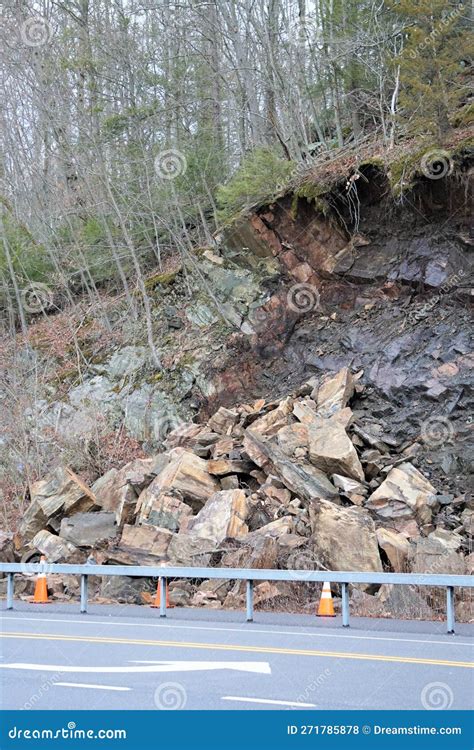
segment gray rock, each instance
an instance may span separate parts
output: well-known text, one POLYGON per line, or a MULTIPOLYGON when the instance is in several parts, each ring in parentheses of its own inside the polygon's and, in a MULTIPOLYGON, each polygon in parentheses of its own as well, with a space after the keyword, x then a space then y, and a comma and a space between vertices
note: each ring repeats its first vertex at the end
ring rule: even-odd
POLYGON ((111 576, 102 578, 99 592, 99 596, 113 602, 136 604, 143 604, 142 593, 154 593, 155 587, 153 579, 145 578, 135 578, 123 576, 111 576))
POLYGON ((169 432, 178 427, 182 421, 175 406, 170 400, 168 396, 150 384, 146 384, 129 394, 124 403, 125 416, 124 423, 128 433, 137 440, 144 441, 149 441, 155 444, 161 444, 169 432))
POLYGON ((180 588, 174 588, 169 590, 169 603, 174 606, 179 607, 189 607, 192 598, 192 594, 190 591, 180 588))
POLYGON ((116 535, 118 531, 114 512, 106 512, 79 513, 67 518, 63 518, 61 522, 60 533, 61 537, 79 547, 92 547, 99 542, 103 540, 112 538, 116 535))
POLYGON ((464 559, 459 553, 450 551, 446 547, 440 540, 427 537, 419 539, 412 547, 411 556, 411 571, 415 573, 442 574, 448 574, 461 575, 465 573, 465 564, 464 559))
POLYGON ((199 327, 206 327, 217 321, 219 318, 217 311, 215 310, 215 306, 208 305, 203 302, 196 302, 185 309, 185 315, 190 322, 199 327))
POLYGON ((75 388, 69 391, 68 397, 71 404, 76 407, 91 406, 95 404, 101 404, 101 411, 104 412, 104 406, 117 400, 117 395, 113 384, 107 377, 100 375, 91 378, 75 388))
POLYGON ((378 590, 376 598, 385 605, 385 616, 390 615, 394 617, 417 619, 421 618, 428 619, 433 619, 433 611, 421 593, 408 586, 384 585, 378 590))
POLYGON ((140 371, 149 360, 149 352, 145 347, 139 346, 127 346, 116 351, 108 361, 105 366, 106 373, 109 379, 114 380, 119 380, 125 377, 129 377, 140 371))
POLYGON ((180 566, 201 567, 205 567, 209 565, 211 557, 215 550, 214 544, 208 540, 197 537, 192 534, 177 534, 173 535, 168 548, 168 556, 170 564, 180 566))

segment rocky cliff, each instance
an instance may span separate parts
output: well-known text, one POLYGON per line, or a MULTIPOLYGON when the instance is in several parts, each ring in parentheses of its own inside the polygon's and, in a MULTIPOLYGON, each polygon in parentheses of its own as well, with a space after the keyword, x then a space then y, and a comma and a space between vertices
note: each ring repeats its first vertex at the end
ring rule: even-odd
MULTIPOLYGON (((108 303, 121 335, 109 336, 86 308, 71 340, 71 312, 54 316, 54 331, 63 330, 63 341, 54 341, 51 318, 38 321, 26 349, 13 363, 24 394, 12 401, 12 354, 6 343, 2 395, 4 404, 3 475, 21 474, 34 446, 37 474, 53 473, 31 485, 13 551, 6 536, 4 556, 15 554, 26 561, 42 550, 52 559, 82 559, 93 548, 109 563, 168 559, 176 564, 201 563, 266 567, 312 567, 463 572, 472 568, 473 355, 471 350, 472 244, 469 223, 472 204, 472 145, 461 139, 445 152, 387 161, 376 153, 339 159, 295 178, 276 201, 256 207, 220 232, 212 246, 169 258, 167 267, 147 279, 163 370, 158 372, 149 356, 141 323, 128 318, 120 300, 108 303), (133 460, 127 463, 119 451, 111 463, 110 435, 118 436, 133 460), (18 440, 29 448, 18 458, 18 440)), ((194 589, 176 583, 176 602, 238 603, 240 591, 223 582, 194 589)), ((262 584, 261 601, 290 597, 291 592, 262 584)), ((377 604, 391 596, 393 592, 377 592, 377 604)))

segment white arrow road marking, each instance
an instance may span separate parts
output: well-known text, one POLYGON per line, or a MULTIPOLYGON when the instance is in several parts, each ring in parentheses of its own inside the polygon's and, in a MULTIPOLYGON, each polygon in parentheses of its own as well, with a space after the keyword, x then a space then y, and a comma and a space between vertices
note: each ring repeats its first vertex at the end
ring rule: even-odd
POLYGON ((225 669, 266 674, 271 674, 271 668, 268 662, 216 662, 194 661, 171 661, 167 662, 161 661, 134 660, 129 662, 131 664, 142 664, 155 665, 160 668, 155 671, 197 671, 206 670, 225 669))
POLYGON ((72 683, 66 682, 57 682, 53 685, 58 686, 69 687, 90 689, 94 689, 116 691, 129 691, 132 689, 128 687, 115 686, 94 684, 72 683))
POLYGON ((135 666, 89 666, 51 665, 23 663, 0 664, 0 669, 12 669, 23 670, 48 671, 64 673, 150 673, 196 671, 228 669, 232 670, 265 674, 271 674, 271 668, 268 662, 218 662, 196 661, 162 661, 158 662, 145 662, 146 666, 140 662, 135 666))
POLYGON ((291 701, 275 700, 271 699, 257 698, 244 697, 232 696, 223 696, 222 700, 242 702, 246 702, 264 704, 269 704, 285 706, 289 706, 301 708, 312 707, 317 707, 316 704, 291 701))

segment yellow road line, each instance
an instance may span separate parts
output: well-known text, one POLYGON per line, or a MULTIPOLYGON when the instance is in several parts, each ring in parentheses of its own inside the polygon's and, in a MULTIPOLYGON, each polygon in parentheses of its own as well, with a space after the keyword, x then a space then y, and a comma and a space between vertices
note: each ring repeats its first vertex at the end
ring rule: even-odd
POLYGON ((0 637, 5 638, 18 638, 40 640, 52 640, 78 642, 137 645, 214 650, 219 651, 236 651, 266 654, 276 654, 296 656, 307 656, 359 660, 380 661, 413 664, 432 665, 465 668, 474 668, 474 663, 469 662, 422 658, 346 652, 325 651, 301 649, 290 649, 274 647, 268 647, 207 643, 182 642, 159 640, 124 639, 118 638, 75 636, 16 632, 1 632, 0 637))

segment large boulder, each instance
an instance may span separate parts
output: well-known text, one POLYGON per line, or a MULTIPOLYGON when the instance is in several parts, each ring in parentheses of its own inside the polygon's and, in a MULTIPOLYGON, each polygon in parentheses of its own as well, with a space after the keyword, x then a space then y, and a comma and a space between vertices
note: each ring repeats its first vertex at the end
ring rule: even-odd
POLYGON ((418 590, 415 587, 384 584, 377 593, 376 598, 380 603, 384 605, 384 615, 406 619, 433 619, 433 610, 429 605, 423 595, 425 592, 423 587, 418 590))
POLYGON ((222 558, 221 563, 221 567, 226 567, 266 569, 271 569, 276 567, 278 552, 278 543, 276 537, 252 534, 250 534, 243 539, 241 545, 236 549, 226 552, 222 558))
POLYGON ((461 575, 465 574, 466 567, 464 557, 460 554, 449 549, 439 539, 426 537, 420 539, 411 547, 410 562, 411 572, 425 574, 446 574, 461 575))
POLYGON ((439 527, 429 534, 427 538, 438 541, 444 546, 447 551, 452 552, 458 551, 461 547, 463 543, 463 538, 458 533, 444 528, 439 527))
POLYGON ((116 536, 118 531, 115 515, 113 512, 94 512, 92 513, 80 513, 62 519, 60 530, 60 537, 73 544, 79 547, 92 547, 99 542, 116 536))
POLYGON ((407 562, 410 551, 410 544, 405 536, 392 530, 384 528, 378 528, 376 532, 377 540, 380 547, 386 554, 392 568, 396 572, 406 572, 407 568, 407 562))
POLYGON ((172 565, 188 567, 207 567, 210 563, 212 554, 215 552, 215 544, 210 540, 199 537, 193 534, 180 534, 173 534, 168 549, 168 563, 172 565))
POLYGON ((367 511, 358 507, 344 508, 328 502, 319 502, 311 508, 312 538, 315 554, 320 561, 330 570, 350 571, 373 571, 382 572, 382 566, 377 541, 374 522, 367 511))
POLYGON ((364 482, 364 473, 356 451, 344 428, 336 422, 329 420, 322 420, 317 427, 311 427, 308 432, 309 450, 309 458, 313 465, 328 474, 340 474, 364 482))
POLYGON ((151 599, 156 589, 156 585, 152 579, 148 578, 140 578, 124 576, 111 576, 107 577, 102 577, 99 592, 99 597, 104 600, 113 603, 142 604, 145 593, 151 599))
POLYGON ((126 482, 122 481, 120 473, 117 469, 113 468, 95 482, 92 489, 96 497, 97 503, 104 511, 110 511, 114 512, 116 521, 119 526, 132 520, 133 511, 137 501, 137 495, 133 487, 126 482))
POLYGON ((34 483, 30 487, 31 502, 19 524, 18 531, 21 537, 28 542, 39 531, 47 525, 50 525, 53 518, 59 519, 64 516, 68 516, 78 512, 91 510, 97 507, 95 495, 73 471, 66 467, 59 467, 47 477, 34 483))
POLYGON ((123 529, 122 535, 118 546, 120 550, 124 550, 130 553, 136 552, 137 559, 141 555, 151 555, 160 559, 165 559, 168 552, 168 548, 173 537, 173 533, 167 529, 155 527, 150 525, 137 526, 131 525, 125 525, 123 529))
POLYGON ((77 550, 74 544, 46 530, 40 530, 31 541, 30 547, 37 550, 46 557, 46 560, 51 563, 62 562, 66 562, 77 550))
POLYGON ((171 531, 176 532, 187 526, 193 515, 191 507, 178 498, 161 492, 154 500, 150 508, 146 522, 147 523, 167 529, 171 531))
POLYGON ((244 536, 248 533, 248 528, 245 522, 248 514, 247 498, 244 491, 240 489, 220 491, 211 496, 196 517, 192 519, 187 528, 197 536, 214 541, 217 545, 227 538, 238 538, 244 536))
POLYGON ((338 497, 337 490, 321 470, 307 463, 301 464, 291 460, 278 446, 251 430, 247 428, 244 439, 244 449, 248 456, 266 473, 276 475, 287 488, 307 501, 312 502, 315 498, 334 499, 338 497))
POLYGON ((115 513, 117 523, 120 527, 132 521, 138 496, 152 481, 157 475, 171 461, 166 454, 161 454, 155 457, 147 459, 137 459, 127 464, 119 470, 111 469, 93 485, 92 490, 95 495, 97 504, 105 511, 111 511, 115 513))
MULTIPOLYGON (((251 569, 273 569, 277 567, 278 551, 278 541, 276 537, 256 534, 256 532, 248 535, 241 541, 241 545, 237 548, 225 553, 221 560, 221 567, 225 567, 251 569)), ((224 606, 235 607, 243 606, 243 597, 245 593, 245 582, 237 581, 230 587, 231 591, 228 596, 224 606)))
POLYGON ((224 435, 229 433, 237 422, 240 415, 235 411, 230 410, 224 407, 220 407, 216 413, 208 420, 208 428, 217 434, 224 435))
POLYGON ((296 458, 300 455, 304 456, 307 455, 308 439, 308 429, 306 424, 294 423, 281 428, 278 432, 277 437, 278 445, 287 456, 296 458))
POLYGON ((190 506, 194 512, 198 512, 210 496, 219 489, 218 481, 209 474, 206 460, 180 448, 176 448, 171 452, 172 459, 145 490, 140 494, 137 505, 138 522, 146 522, 161 493, 176 495, 190 506))
POLYGON ((373 492, 365 503, 365 507, 377 514, 380 518, 387 519, 410 517, 416 518, 419 524, 427 524, 431 521, 433 508, 436 507, 436 490, 426 478, 411 463, 403 463, 391 469, 383 483, 373 492))

